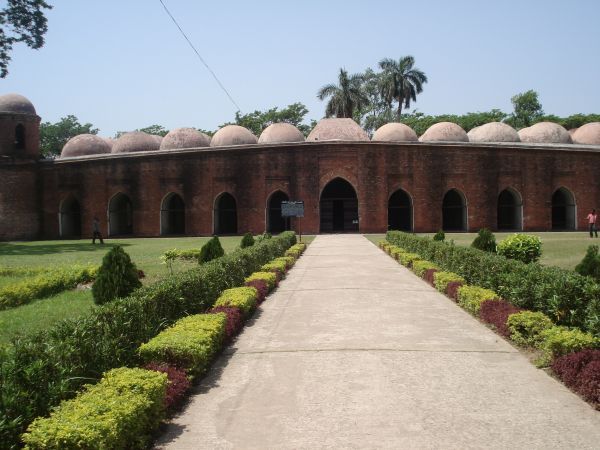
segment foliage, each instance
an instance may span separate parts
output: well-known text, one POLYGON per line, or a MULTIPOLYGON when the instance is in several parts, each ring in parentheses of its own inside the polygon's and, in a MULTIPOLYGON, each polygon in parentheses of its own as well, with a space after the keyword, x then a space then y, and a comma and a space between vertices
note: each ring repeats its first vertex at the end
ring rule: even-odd
POLYGON ((242 287, 231 288, 224 291, 223 292, 216 301, 214 305, 216 307, 222 306, 229 307, 236 307, 242 311, 246 317, 250 316, 256 307, 258 294, 256 288, 244 286, 242 287))
POLYGON ((589 363, 582 369, 577 378, 577 387, 576 391, 585 399, 595 405, 596 409, 600 409, 600 360, 594 360, 589 363))
POLYGON ((600 281, 600 262, 599 247, 596 245, 590 245, 587 250, 586 254, 581 262, 575 267, 575 271, 581 275, 593 277, 596 281, 600 281))
POLYGON ((417 261, 422 259, 419 254, 400 251, 400 252, 395 253, 396 257, 397 260, 403 265, 407 267, 411 267, 413 262, 417 261))
POLYGON ((242 248, 250 247, 250 246, 254 245, 255 241, 253 236, 252 233, 247 232, 249 233, 245 233, 241 241, 240 246, 242 248))
POLYGON ((302 253, 303 253, 306 248, 306 244, 302 243, 296 243, 292 246, 286 251, 284 256, 290 256, 296 258, 294 259, 298 259, 302 253))
POLYGON ((188 260, 193 260, 200 261, 201 250, 196 249, 180 250, 176 249, 172 249, 164 252, 160 257, 163 263, 167 265, 171 274, 173 273, 172 265, 173 261, 177 259, 188 260))
POLYGON ((222 247, 218 237, 216 235, 212 238, 201 247, 199 258, 199 263, 202 264, 211 261, 224 255, 224 250, 222 247))
POLYGON ((386 124, 398 119, 389 102, 383 98, 381 93, 382 73, 374 71, 369 67, 362 75, 363 80, 362 85, 362 89, 367 101, 361 108, 356 110, 354 114, 355 121, 360 124, 371 138, 376 129, 386 124))
POLYGON ((167 375, 167 383, 164 401, 165 410, 171 410, 178 406, 184 398, 191 385, 190 379, 187 376, 183 370, 164 364, 150 363, 144 366, 144 369, 163 373, 167 375))
POLYGON ((120 448, 143 449, 148 445, 151 433, 159 424, 164 414, 164 401, 167 384, 167 374, 136 368, 119 368, 107 372, 98 384, 90 386, 75 398, 64 402, 52 412, 49 418, 38 418, 30 426, 22 438, 28 448, 38 448, 63 450, 89 448, 120 448))
POLYGON ((249 281, 247 281, 243 284, 246 286, 255 288, 257 292, 257 302, 258 304, 262 303, 265 299, 269 292, 269 287, 268 282, 264 279, 260 279, 256 278, 249 281))
POLYGON ((443 293, 446 292, 447 287, 450 282, 454 282, 465 283, 465 280, 459 275, 455 273, 443 271, 439 271, 434 274, 434 285, 437 290, 443 293))
POLYGON ((409 108, 411 101, 416 101, 416 95, 422 92, 423 86, 428 80, 424 72, 418 69, 413 67, 415 61, 413 56, 403 56, 398 61, 388 58, 384 58, 379 62, 379 66, 382 70, 380 88, 382 98, 387 102, 390 109, 393 102, 397 102, 397 118, 401 116, 402 107, 409 108))
POLYGON ((270 271, 279 272, 281 276, 282 275, 286 273, 288 264, 287 261, 278 260, 280 261, 278 261, 274 260, 262 266, 261 269, 263 271, 270 271))
POLYGON ((353 118, 355 112, 364 108, 367 104, 368 100, 362 88, 362 83, 363 79, 362 74, 358 74, 348 75, 346 70, 340 69, 338 80, 338 85, 332 84, 328 84, 320 88, 316 96, 321 100, 329 99, 327 103, 325 111, 326 117, 349 118, 353 118))
POLYGON ((509 115, 497 109, 493 109, 489 111, 479 112, 469 112, 463 115, 454 115, 448 114, 432 116, 415 111, 409 114, 405 114, 400 118, 400 122, 412 128, 419 136, 425 133, 428 128, 437 123, 444 122, 449 122, 457 124, 467 132, 476 127, 492 122, 499 122, 505 119, 509 115))
POLYGON ((154 135, 163 137, 167 135, 169 131, 162 126, 157 124, 155 124, 142 128, 139 129, 135 131, 138 131, 143 132, 152 135, 154 135))
POLYGON ((445 234, 443 230, 438 230, 440 231, 436 232, 432 239, 434 240, 432 241, 445 241, 445 234))
POLYGON ((96 304, 103 304, 120 297, 125 297, 141 286, 138 276, 137 268, 128 255, 121 246, 115 246, 104 256, 101 267, 98 271, 97 278, 92 287, 93 298, 96 304))
POLYGON ((507 320, 507 325, 510 331, 510 337, 512 341, 521 346, 528 347, 538 347, 543 343, 542 332, 554 326, 553 322, 544 314, 540 312, 526 311, 521 312, 510 315, 507 320))
MULTIPOLYGON (((298 102, 289 105, 280 110, 276 107, 263 111, 255 110, 254 112, 243 114, 236 112, 234 124, 242 126, 248 129, 258 137, 266 127, 274 123, 278 123, 282 122, 291 124, 298 128, 306 137, 317 123, 314 122, 308 125, 304 123, 305 117, 308 112, 308 110, 304 104, 298 102)), ((219 126, 222 127, 231 123, 228 122, 219 126)))
POLYGON ((423 260, 417 260, 412 262, 412 269, 414 273, 418 276, 422 278, 425 274, 426 271, 430 269, 434 269, 439 270, 439 268, 434 264, 429 261, 423 260))
POLYGON ((217 306, 210 309, 208 312, 212 314, 223 313, 226 315, 226 325, 224 333, 224 345, 226 345, 232 341, 235 336, 237 336, 244 326, 244 316, 239 308, 226 306, 217 306))
POLYGON ((476 316, 478 315, 483 302, 490 300, 499 300, 498 296, 494 291, 476 286, 464 285, 458 288, 457 299, 458 304, 472 314, 476 316))
POLYGON ((529 263, 538 261, 542 253, 541 246, 542 246, 540 238, 538 236, 516 233, 501 241, 497 246, 497 251, 499 255, 525 263, 529 263))
POLYGON ((600 346, 600 338, 595 337, 589 333, 586 333, 578 329, 561 326, 556 326, 546 329, 541 332, 541 337, 542 341, 540 347, 544 350, 545 354, 539 361, 539 365, 547 365, 554 358, 570 353, 592 348, 596 348, 600 346))
POLYGON ((507 338, 510 337, 510 330, 508 329, 507 322, 509 316, 513 314, 518 313, 521 309, 504 300, 485 300, 480 304, 479 315, 480 319, 494 327, 497 333, 507 338))
POLYGON ((45 157, 52 157, 60 155, 62 149, 69 139, 81 134, 97 134, 99 130, 90 123, 81 124, 76 116, 71 115, 62 118, 56 123, 45 122, 40 124, 39 132, 40 134, 40 152, 45 157))
POLYGON ((577 391, 576 387, 578 383, 578 377, 581 372, 587 365, 593 361, 600 361, 600 350, 594 349, 586 349, 581 351, 567 354, 557 358, 553 362, 551 367, 554 372, 565 385, 577 391))
POLYGON ((278 263, 283 262, 285 265, 285 271, 287 271, 293 266, 295 262, 295 258, 290 256, 282 256, 284 257, 279 257, 274 259, 272 262, 274 263, 278 263))
POLYGON ((272 272, 259 271, 253 273, 245 279, 245 285, 249 285, 247 284, 256 280, 260 280, 264 281, 267 285, 270 292, 275 287, 277 282, 277 278, 276 274, 272 272))
POLYGON ((511 116, 505 121, 515 128, 520 128, 529 127, 541 118, 544 114, 541 103, 539 102, 538 93, 532 90, 528 90, 528 91, 518 94, 512 97, 511 100, 514 110, 511 116))
POLYGON ((32 49, 40 49, 44 44, 44 36, 47 31, 47 20, 42 9, 50 9, 53 7, 43 0, 12 0, 7 2, 5 7, 0 12, 0 78, 5 78, 8 73, 8 65, 11 60, 10 52, 12 51, 14 44, 22 42, 32 49))
POLYGON ((496 252, 496 240, 494 235, 488 228, 483 228, 479 230, 478 235, 474 240, 471 245, 474 248, 484 251, 494 253, 496 252))

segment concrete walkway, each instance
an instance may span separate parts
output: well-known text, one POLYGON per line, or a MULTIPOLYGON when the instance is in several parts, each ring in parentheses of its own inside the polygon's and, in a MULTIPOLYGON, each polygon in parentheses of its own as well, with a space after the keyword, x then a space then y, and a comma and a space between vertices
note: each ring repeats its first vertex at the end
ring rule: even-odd
POLYGON ((441 294, 390 258, 360 235, 318 236, 276 291, 263 305, 233 347, 227 350, 195 392, 188 406, 169 426, 157 445, 160 449, 237 448, 272 449, 279 448, 444 448, 531 448, 600 449, 600 415, 561 384, 531 364, 524 356, 441 294))

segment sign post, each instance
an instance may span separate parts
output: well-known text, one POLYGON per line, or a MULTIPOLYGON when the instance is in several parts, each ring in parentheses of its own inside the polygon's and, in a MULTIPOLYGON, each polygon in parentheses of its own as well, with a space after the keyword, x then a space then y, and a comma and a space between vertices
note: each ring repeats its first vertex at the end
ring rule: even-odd
POLYGON ((300 223, 300 218, 304 217, 304 201, 282 201, 281 206, 281 211, 282 217, 294 217, 298 218, 298 229, 299 239, 302 243, 302 239, 300 223))

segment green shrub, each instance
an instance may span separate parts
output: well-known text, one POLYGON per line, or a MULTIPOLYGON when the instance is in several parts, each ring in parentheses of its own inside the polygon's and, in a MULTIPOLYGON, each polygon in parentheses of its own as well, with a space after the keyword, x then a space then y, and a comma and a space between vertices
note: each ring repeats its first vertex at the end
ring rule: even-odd
POLYGON ((433 237, 433 241, 444 241, 445 239, 445 234, 443 230, 439 230, 433 237))
POLYGON ((283 274, 286 272, 287 265, 287 261, 278 261, 274 260, 266 264, 261 267, 261 271, 267 271, 265 272, 273 271, 277 271, 283 274))
POLYGON ((253 287, 238 287, 225 290, 215 302, 214 307, 224 306, 231 307, 235 307, 241 310, 247 318, 252 313, 257 303, 257 290, 253 287))
POLYGON ((425 274, 426 271, 430 269, 434 269, 439 270, 439 267, 435 265, 435 264, 429 261, 423 260, 414 260, 412 264, 412 269, 414 273, 418 276, 422 278, 425 274))
POLYGON ((241 241, 240 246, 242 248, 246 248, 254 245, 255 241, 253 236, 252 234, 248 232, 249 233, 245 233, 241 241))
POLYGON ((275 273, 269 271, 269 272, 262 271, 258 271, 253 273, 243 281, 248 282, 255 280, 264 280, 267 284, 270 292, 275 286, 277 278, 275 273))
POLYGON ((476 316, 478 315, 482 303, 487 300, 496 300, 500 298, 498 296, 494 291, 476 286, 464 285, 458 288, 457 299, 458 304, 472 314, 476 316))
POLYGON ((586 254, 581 262, 575 267, 575 271, 581 275, 585 276, 589 276, 593 278, 597 281, 600 281, 600 262, 599 247, 596 245, 590 245, 587 250, 586 254))
POLYGON ((291 256, 297 259, 299 258, 306 248, 306 244, 302 243, 296 243, 288 249, 285 253, 285 256, 291 256))
POLYGON ((541 256, 541 241, 539 237, 531 235, 516 233, 502 240, 497 246, 497 250, 498 254, 507 258, 517 260, 527 264, 529 263, 538 261, 541 256))
POLYGON ((119 246, 114 246, 104 257, 95 282, 92 287, 92 292, 94 300, 96 304, 103 304, 111 301, 117 298, 125 297, 138 288, 141 287, 136 266, 131 260, 128 254, 119 246))
POLYGON ((408 253, 403 249, 399 247, 395 246, 390 246, 389 249, 389 253, 395 260, 399 261, 399 258, 401 254, 408 253))
POLYGON ((54 449, 58 450, 85 449, 143 449, 147 447, 152 431, 156 429, 164 415, 164 401, 167 384, 167 376, 163 373, 141 369, 119 368, 107 372, 98 384, 89 386, 74 399, 65 401, 46 418, 38 418, 30 425, 27 432, 21 437, 29 449, 54 449))
POLYGON ((598 348, 600 345, 600 339, 578 329, 561 326, 556 326, 543 330, 541 334, 542 341, 540 345, 545 354, 536 362, 539 366, 548 365, 554 358, 574 352, 590 348, 598 348))
POLYGON ((164 330, 148 342, 139 346, 139 355, 146 363, 153 362, 164 363, 184 369, 193 375, 201 374, 207 369, 216 353, 221 349, 226 325, 226 316, 223 312, 214 314, 202 314, 189 316, 179 320, 172 326, 164 330))
POLYGON ((507 320, 507 325, 510 332, 510 337, 512 341, 521 346, 528 347, 539 347, 543 341, 542 332, 554 326, 553 321, 544 314, 540 312, 523 311, 509 316, 507 320))
POLYGON ((437 290, 443 293, 445 293, 447 287, 450 282, 454 282, 465 283, 465 279, 455 273, 442 271, 439 271, 434 274, 434 285, 437 290))
POLYGON ((274 259, 273 262, 278 262, 283 261, 286 265, 286 270, 289 270, 294 265, 295 261, 296 261, 294 257, 288 256, 282 256, 284 257, 279 257, 274 259))
POLYGON ((203 245, 200 251, 199 262, 201 264, 211 261, 224 255, 225 253, 217 236, 214 236, 208 241, 203 245))
POLYGON ((418 254, 414 253, 399 252, 397 258, 399 261, 403 266, 410 267, 413 262, 423 259, 418 254))
POLYGON ((484 251, 489 252, 496 253, 496 240, 494 234, 490 230, 486 228, 479 229, 478 236, 474 240, 471 245, 471 247, 484 251))

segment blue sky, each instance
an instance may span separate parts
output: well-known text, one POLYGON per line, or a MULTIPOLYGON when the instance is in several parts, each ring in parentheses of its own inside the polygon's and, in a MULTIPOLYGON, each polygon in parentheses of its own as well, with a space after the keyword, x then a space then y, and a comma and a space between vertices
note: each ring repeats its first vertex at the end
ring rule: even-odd
MULTIPOLYGON (((538 91, 545 112, 557 114, 600 113, 600 1, 560 1, 390 1, 229 1, 211 2, 163 0, 244 112, 301 102, 309 108, 309 118, 319 119, 324 114, 324 104, 315 97, 320 86, 336 81, 340 66, 354 73, 376 65, 381 58, 414 55, 417 65, 430 78, 413 107, 426 114, 461 113, 493 109, 511 110, 510 96, 531 89, 538 91)), ((8 77, 0 81, 1 93, 18 92, 32 100, 42 120, 54 122, 67 115, 75 114, 81 122, 91 122, 106 136, 158 123, 169 129, 185 126, 212 129, 234 117, 235 108, 177 31, 158 0, 106 0, 102 1, 48 0, 55 8, 47 14, 50 23, 45 46, 37 52, 18 44, 13 53, 8 77)))

